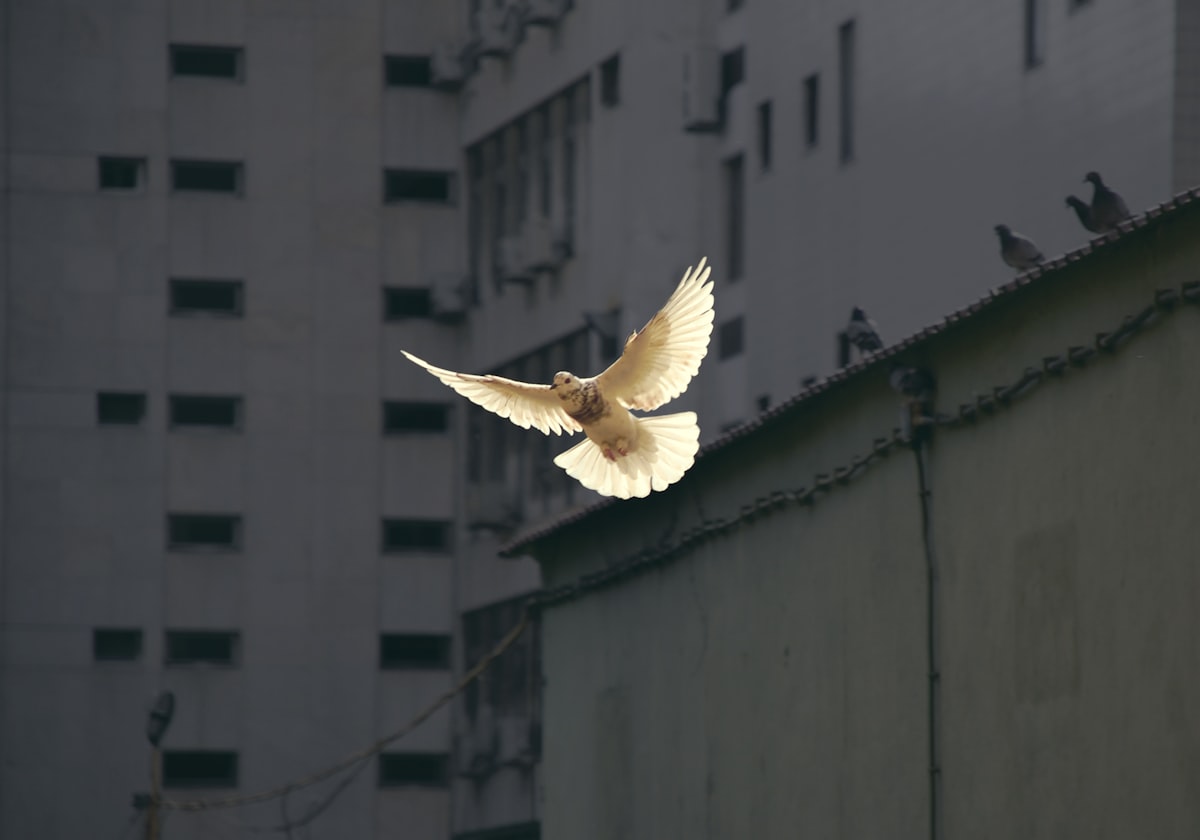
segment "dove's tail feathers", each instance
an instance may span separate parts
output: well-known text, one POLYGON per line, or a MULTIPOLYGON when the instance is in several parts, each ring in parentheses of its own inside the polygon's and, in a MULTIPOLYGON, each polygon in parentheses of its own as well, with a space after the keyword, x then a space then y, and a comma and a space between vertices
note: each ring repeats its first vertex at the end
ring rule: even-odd
POLYGON ((633 451, 610 462, 605 458, 600 447, 588 438, 556 457, 553 462, 585 486, 603 495, 621 498, 646 497, 652 490, 661 491, 679 480, 692 465, 699 446, 699 426, 694 411, 675 414, 637 418, 637 443, 633 451))

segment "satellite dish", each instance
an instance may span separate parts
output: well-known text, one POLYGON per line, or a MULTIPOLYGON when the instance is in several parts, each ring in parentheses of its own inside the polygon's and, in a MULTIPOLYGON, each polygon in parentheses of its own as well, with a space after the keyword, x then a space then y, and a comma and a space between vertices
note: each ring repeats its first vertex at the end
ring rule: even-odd
POLYGON ((173 692, 164 690, 159 692, 150 708, 147 722, 146 733, 152 746, 157 747, 162 738, 165 734, 172 720, 175 704, 173 692))

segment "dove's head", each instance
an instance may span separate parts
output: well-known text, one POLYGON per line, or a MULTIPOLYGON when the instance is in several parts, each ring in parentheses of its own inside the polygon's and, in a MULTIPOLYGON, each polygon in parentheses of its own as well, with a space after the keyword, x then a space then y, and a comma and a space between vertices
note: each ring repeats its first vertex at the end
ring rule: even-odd
POLYGON ((561 399, 566 399, 570 396, 579 391, 581 386, 578 378, 566 371, 560 371, 555 374, 551 388, 556 391, 561 399))
POLYGON ((1085 176, 1084 181, 1090 183, 1098 188, 1103 185, 1102 179, 1098 172, 1094 171, 1090 171, 1085 176))
POLYGON ((1007 225, 999 224, 994 227, 995 232, 1002 238, 1006 238, 1011 236, 1011 229, 1007 225))
POLYGON ((852 321, 862 321, 866 320, 866 316, 864 311, 859 307, 856 306, 852 309, 851 318, 852 321))

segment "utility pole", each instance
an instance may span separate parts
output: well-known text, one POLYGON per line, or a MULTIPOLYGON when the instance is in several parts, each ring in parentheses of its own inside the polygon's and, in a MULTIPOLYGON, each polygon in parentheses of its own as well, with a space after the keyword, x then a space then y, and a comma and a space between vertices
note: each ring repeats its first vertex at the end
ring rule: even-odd
POLYGON ((152 747, 150 762, 151 791, 148 799, 139 800, 135 795, 135 802, 142 801, 146 810, 146 825, 145 836, 146 840, 159 840, 160 834, 159 814, 161 799, 161 753, 160 742, 170 724, 174 709, 174 694, 169 691, 160 691, 150 709, 147 722, 146 735, 152 747))

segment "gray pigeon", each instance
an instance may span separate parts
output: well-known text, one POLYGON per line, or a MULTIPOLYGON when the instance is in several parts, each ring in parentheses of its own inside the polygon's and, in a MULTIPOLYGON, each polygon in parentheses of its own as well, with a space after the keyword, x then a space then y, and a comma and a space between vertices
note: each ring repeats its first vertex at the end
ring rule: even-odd
POLYGON ((876 324, 869 318, 861 308, 854 307, 848 324, 844 331, 847 340, 857 348, 863 354, 872 352, 882 349, 884 345, 878 332, 876 324))
POLYGON ((1002 258, 1006 264, 1020 271, 1031 269, 1043 261, 1044 257, 1036 245, 1029 239, 1013 231, 1006 225, 1001 224, 995 226, 994 230, 998 234, 1001 246, 1000 251, 1002 258))
POLYGON ((1085 177, 1084 181, 1092 184, 1094 189, 1090 210, 1091 216, 1094 226, 1093 231, 1102 233, 1113 230, 1122 220, 1129 219, 1131 215, 1123 198, 1116 192, 1105 185, 1100 175, 1094 171, 1090 171, 1085 177))
POLYGON ((1081 224, 1089 231, 1093 233, 1103 232, 1097 228, 1093 220, 1090 206, 1081 199, 1074 195, 1069 195, 1066 199, 1066 205, 1074 210, 1081 224))

